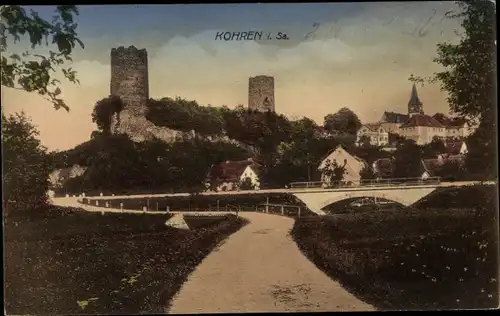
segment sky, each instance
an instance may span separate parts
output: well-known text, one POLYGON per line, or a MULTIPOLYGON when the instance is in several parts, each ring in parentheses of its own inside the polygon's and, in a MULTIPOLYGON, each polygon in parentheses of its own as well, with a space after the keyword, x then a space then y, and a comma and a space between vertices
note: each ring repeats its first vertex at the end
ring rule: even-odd
MULTIPOLYGON (((454 2, 437 2, 433 2, 249 4, 135 5, 97 5, 79 6, 78 26, 77 31, 86 48, 74 51, 72 67, 78 72, 79 86, 62 81, 63 98, 72 110, 54 110, 51 104, 36 94, 7 88, 2 90, 2 104, 6 114, 25 111, 39 129, 41 142, 50 150, 66 150, 86 141, 96 127, 90 118, 95 102, 109 95, 110 69, 110 50, 115 47, 132 45, 148 50, 150 97, 155 98, 179 96, 205 105, 234 107, 248 102, 248 78, 257 75, 270 75, 275 77, 275 107, 277 112, 293 119, 306 116, 321 124, 326 115, 346 106, 354 111, 364 123, 378 122, 385 110, 406 113, 412 83, 408 81, 409 75, 428 76, 443 68, 432 60, 437 56, 436 45, 443 42, 458 42, 462 31, 458 20, 442 18, 446 11, 458 9, 454 2), (236 32, 241 31, 283 32, 289 40, 227 41, 215 40, 215 34, 221 31, 236 32), (313 35, 305 36, 315 29, 315 23, 319 25, 313 35)), ((449 113, 445 94, 437 84, 417 88, 426 113, 432 115, 437 112, 449 113)), ((49 21, 55 7, 47 6, 25 8, 34 10, 49 21)), ((16 44, 9 43, 8 51, 16 52, 27 48, 26 40, 16 44)))

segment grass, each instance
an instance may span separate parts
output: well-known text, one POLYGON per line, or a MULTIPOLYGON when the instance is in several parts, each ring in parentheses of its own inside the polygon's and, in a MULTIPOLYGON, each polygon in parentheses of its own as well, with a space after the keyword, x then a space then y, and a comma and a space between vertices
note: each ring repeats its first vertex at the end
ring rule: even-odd
POLYGON ((232 216, 191 231, 174 229, 164 225, 168 215, 134 214, 99 214, 82 212, 63 208, 53 208, 23 219, 10 219, 5 226, 5 307, 8 314, 111 314, 164 313, 170 301, 193 270, 221 241, 245 225, 244 220, 232 216))
POLYGON ((394 211, 364 212, 297 220, 292 232, 293 237, 304 254, 329 276, 338 281, 356 296, 382 310, 408 310, 494 308, 498 307, 498 222, 496 200, 496 188, 464 188, 460 195, 472 200, 479 198, 474 206, 470 200, 465 208, 460 208, 454 203, 447 209, 441 197, 451 195, 458 196, 456 192, 444 191, 425 201, 425 209, 409 209, 394 211), (479 195, 468 195, 473 191, 483 193, 479 195), (432 204, 438 204, 440 209, 432 208, 432 204))

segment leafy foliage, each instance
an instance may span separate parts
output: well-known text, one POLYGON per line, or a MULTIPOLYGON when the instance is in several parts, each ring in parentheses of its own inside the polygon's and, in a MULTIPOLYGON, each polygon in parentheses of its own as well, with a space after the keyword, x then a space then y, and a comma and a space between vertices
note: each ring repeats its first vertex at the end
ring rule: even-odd
POLYGON ((114 114, 119 114, 123 108, 123 103, 119 96, 110 96, 98 101, 95 105, 92 114, 92 121, 97 125, 99 130, 106 134, 111 134, 111 130, 112 118, 114 114))
POLYGON ((254 190, 256 187, 252 181, 249 177, 246 177, 242 180, 241 180, 238 186, 239 189, 242 190, 254 190))
MULTIPOLYGON (((497 153, 497 142, 496 101, 495 94, 497 65, 496 64, 496 10, 494 2, 487 0, 480 0, 476 1, 459 1, 460 12, 449 17, 452 18, 461 18, 461 25, 465 32, 459 44, 443 43, 437 45, 438 56, 434 61, 443 66, 444 70, 427 79, 430 83, 439 82, 442 90, 448 92, 448 102, 450 106, 451 112, 464 119, 472 126, 477 127, 475 133, 469 137, 466 164, 469 172, 483 178, 496 178, 498 166, 497 153)), ((409 80, 424 82, 423 78, 416 78, 412 76, 409 80)))
POLYGON ((446 149, 444 142, 439 137, 435 136, 430 143, 426 144, 427 145, 422 146, 422 152, 423 158, 435 158, 440 154, 444 153, 446 149))
POLYGON ((355 113, 349 109, 344 107, 334 114, 328 114, 324 119, 324 126, 327 130, 341 134, 356 134, 361 126, 361 122, 355 113))
POLYGON ((2 178, 3 188, 3 198, 5 211, 16 210, 22 210, 23 211, 36 209, 45 205, 47 201, 47 193, 49 185, 48 181, 48 177, 50 170, 50 158, 45 149, 37 138, 39 133, 25 114, 23 112, 7 117, 2 113, 2 142, 3 174, 2 178))
POLYGON ((422 164, 421 148, 412 140, 407 140, 398 147, 394 153, 394 161, 393 178, 411 178, 420 177, 423 171, 422 164))
POLYGON ((372 169, 368 166, 365 166, 360 172, 360 179, 363 180, 371 180, 376 178, 376 176, 372 169))
POLYGON ((62 108, 70 110, 61 97, 60 81, 54 77, 58 67, 66 79, 73 83, 78 83, 75 71, 70 67, 64 67, 72 61, 71 55, 77 44, 84 49, 84 45, 77 35, 76 31, 77 25, 74 21, 74 16, 79 14, 75 5, 57 5, 56 14, 51 22, 42 18, 32 9, 29 15, 20 5, 2 5, 0 9, 0 49, 2 54, 1 63, 1 81, 3 86, 20 89, 29 92, 35 92, 44 97, 51 102, 56 110, 62 108), (45 56, 28 51, 18 54, 11 51, 9 56, 8 47, 20 41, 26 34, 29 38, 29 42, 33 51, 38 47, 57 45, 57 50, 49 50, 49 55, 45 56))
POLYGON ((442 165, 435 171, 436 175, 446 181, 449 180, 459 180, 463 178, 465 174, 465 170, 462 165, 458 162, 454 161, 447 161, 442 165))
POLYGON ((323 174, 323 181, 327 182, 328 184, 333 185, 337 182, 343 180, 346 169, 345 166, 345 162, 343 165, 339 164, 336 160, 331 161, 327 159, 324 169, 322 170, 323 174))

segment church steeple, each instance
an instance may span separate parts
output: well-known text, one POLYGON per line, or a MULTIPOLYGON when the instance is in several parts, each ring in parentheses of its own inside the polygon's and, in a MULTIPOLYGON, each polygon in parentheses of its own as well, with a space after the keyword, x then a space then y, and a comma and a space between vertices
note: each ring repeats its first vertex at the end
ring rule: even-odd
POLYGON ((424 114, 422 102, 419 99, 415 83, 414 82, 412 89, 410 99, 408 103, 408 114, 411 116, 415 114, 424 114))

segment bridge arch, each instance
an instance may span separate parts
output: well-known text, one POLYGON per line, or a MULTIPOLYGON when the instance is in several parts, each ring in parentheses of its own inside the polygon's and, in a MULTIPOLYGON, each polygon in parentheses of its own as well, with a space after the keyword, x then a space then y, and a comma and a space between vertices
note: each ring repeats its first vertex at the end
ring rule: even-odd
POLYGON ((401 196, 396 193, 388 193, 387 191, 375 190, 369 191, 362 191, 340 192, 336 192, 330 195, 320 203, 320 210, 332 204, 345 200, 356 198, 370 197, 374 198, 378 198, 388 200, 395 202, 404 206, 410 206, 413 201, 408 201, 401 196))

